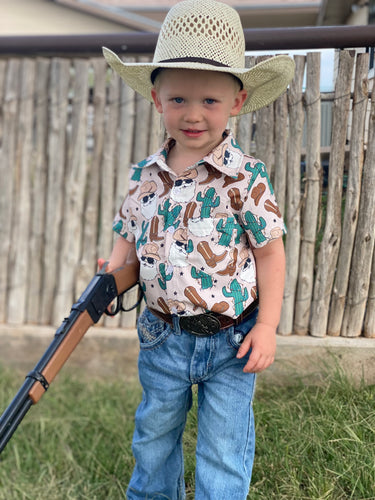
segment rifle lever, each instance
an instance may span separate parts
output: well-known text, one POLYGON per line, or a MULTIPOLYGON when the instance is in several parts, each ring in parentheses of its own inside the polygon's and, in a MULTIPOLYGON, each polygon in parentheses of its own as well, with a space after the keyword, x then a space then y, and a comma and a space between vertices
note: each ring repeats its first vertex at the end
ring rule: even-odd
POLYGON ((119 313, 120 311, 125 312, 129 312, 133 310, 138 307, 142 300, 144 295, 144 293, 141 287, 138 282, 137 283, 133 285, 133 286, 126 290, 121 294, 117 296, 116 301, 116 306, 111 310, 106 309, 105 311, 104 311, 106 315, 112 317, 119 313), (125 309, 123 306, 123 301, 124 295, 136 285, 140 286, 139 287, 139 291, 138 298, 135 304, 130 307, 125 309))

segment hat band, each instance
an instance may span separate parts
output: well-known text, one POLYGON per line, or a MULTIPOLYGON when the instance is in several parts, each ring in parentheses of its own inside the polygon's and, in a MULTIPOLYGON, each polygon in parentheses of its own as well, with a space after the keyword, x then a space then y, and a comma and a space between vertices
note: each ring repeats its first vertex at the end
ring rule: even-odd
POLYGON ((182 57, 184 58, 175 58, 159 61, 160 63, 164 63, 185 62, 193 62, 212 65, 214 66, 225 67, 229 67, 229 65, 226 65, 217 61, 206 58, 186 57, 182 57))
MULTIPOLYGON (((205 58, 188 57, 176 58, 162 60, 157 63, 170 63, 191 62, 212 65, 212 66, 229 68, 230 66, 217 61, 205 58)), ((156 68, 151 74, 151 81, 153 85, 157 76, 162 69, 163 68, 156 68)), ((239 82, 241 90, 243 89, 243 84, 241 80, 237 76, 233 75, 234 78, 239 82)))

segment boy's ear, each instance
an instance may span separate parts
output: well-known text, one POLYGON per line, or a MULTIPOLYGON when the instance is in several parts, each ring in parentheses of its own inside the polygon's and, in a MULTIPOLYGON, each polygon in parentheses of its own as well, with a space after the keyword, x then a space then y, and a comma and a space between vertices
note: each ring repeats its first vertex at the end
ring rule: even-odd
POLYGON ((156 90, 154 86, 151 90, 151 95, 156 108, 159 113, 163 113, 163 110, 161 102, 159 98, 157 90, 156 90))
POLYGON ((248 94, 246 90, 242 89, 236 95, 234 104, 231 110, 230 116, 236 116, 241 110, 243 105, 247 98, 248 94))

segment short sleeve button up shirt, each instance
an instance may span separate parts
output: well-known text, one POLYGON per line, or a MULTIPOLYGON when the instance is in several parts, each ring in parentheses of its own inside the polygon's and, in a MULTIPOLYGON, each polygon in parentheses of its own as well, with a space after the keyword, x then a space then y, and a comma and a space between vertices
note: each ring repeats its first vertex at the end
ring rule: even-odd
POLYGON ((114 230, 129 241, 135 243, 140 266, 140 279, 148 306, 166 313, 185 315, 199 314, 210 310, 236 318, 257 298, 255 258, 251 249, 261 247, 285 233, 285 227, 265 166, 261 161, 244 154, 230 132, 226 131, 223 141, 210 154, 178 176, 166 165, 168 152, 175 142, 170 138, 157 152, 138 164, 132 166, 130 174, 129 191, 113 223, 114 230))

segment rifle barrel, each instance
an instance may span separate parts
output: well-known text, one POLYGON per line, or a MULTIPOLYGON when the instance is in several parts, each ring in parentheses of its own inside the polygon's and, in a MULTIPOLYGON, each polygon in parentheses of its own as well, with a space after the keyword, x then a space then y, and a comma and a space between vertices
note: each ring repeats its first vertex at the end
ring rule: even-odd
POLYGON ((28 411, 31 407, 33 403, 31 398, 27 397, 22 403, 21 405, 18 405, 18 411, 12 414, 12 418, 5 421, 0 435, 0 454, 5 447, 20 423, 28 411))
POLYGON ((61 325, 56 331, 54 338, 32 371, 26 377, 25 381, 10 404, 0 418, 0 454, 6 445, 31 406, 37 403, 80 341, 90 326, 97 322, 115 298, 133 286, 138 280, 139 263, 120 268, 112 273, 105 273, 104 269, 95 275, 79 299, 72 307, 69 317, 64 319, 61 325))

